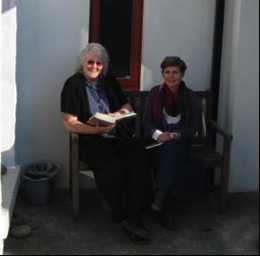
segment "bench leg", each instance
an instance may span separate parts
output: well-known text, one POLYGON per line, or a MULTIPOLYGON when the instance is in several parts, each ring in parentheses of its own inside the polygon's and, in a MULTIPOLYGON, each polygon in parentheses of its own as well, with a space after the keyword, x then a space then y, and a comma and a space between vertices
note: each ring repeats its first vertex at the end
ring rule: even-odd
POLYGON ((75 170, 71 170, 73 171, 72 178, 72 204, 73 216, 74 220, 78 220, 79 218, 79 184, 78 171, 77 169, 75 170))
POLYGON ((223 166, 221 174, 220 195, 219 193, 219 196, 218 213, 221 214, 225 213, 227 200, 228 190, 229 177, 230 161, 230 150, 231 144, 230 142, 226 142, 224 143, 223 158, 224 156, 223 162, 223 166))
POLYGON ((221 178, 221 182, 219 191, 218 206, 218 214, 224 214, 226 210, 226 206, 228 193, 228 179, 229 169, 225 167, 222 169, 221 178))
POLYGON ((78 161, 78 146, 76 145, 77 146, 72 146, 72 153, 70 166, 71 168, 70 173, 71 171, 71 184, 72 204, 72 208, 74 221, 79 219, 79 173, 78 166, 79 168, 78 161))
POLYGON ((218 200, 218 206, 217 213, 220 214, 224 214, 226 210, 227 194, 227 190, 226 190, 222 188, 221 188, 218 200))

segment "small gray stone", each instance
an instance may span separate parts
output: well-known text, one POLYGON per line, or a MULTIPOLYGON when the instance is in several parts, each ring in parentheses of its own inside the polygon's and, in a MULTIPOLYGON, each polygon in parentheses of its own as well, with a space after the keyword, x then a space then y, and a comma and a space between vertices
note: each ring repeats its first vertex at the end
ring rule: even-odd
POLYGON ((15 238, 22 238, 26 237, 30 235, 32 231, 31 227, 27 225, 20 225, 13 227, 10 231, 10 235, 15 238))

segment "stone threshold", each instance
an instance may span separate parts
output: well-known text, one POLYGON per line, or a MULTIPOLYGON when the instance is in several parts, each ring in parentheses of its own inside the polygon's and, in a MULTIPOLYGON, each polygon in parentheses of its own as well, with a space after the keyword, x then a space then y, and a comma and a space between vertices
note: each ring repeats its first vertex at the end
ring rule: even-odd
POLYGON ((0 215, 0 226, 1 224, 0 233, 0 255, 4 254, 3 253, 4 240, 7 238, 9 230, 16 198, 20 183, 21 171, 20 166, 17 166, 9 168, 6 174, 2 176, 1 175, 2 183, 2 201, 0 215))

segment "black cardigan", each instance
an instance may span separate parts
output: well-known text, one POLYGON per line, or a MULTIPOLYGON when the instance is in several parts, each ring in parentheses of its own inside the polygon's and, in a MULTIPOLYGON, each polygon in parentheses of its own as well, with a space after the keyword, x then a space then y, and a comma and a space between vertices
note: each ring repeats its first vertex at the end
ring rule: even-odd
MULTIPOLYGON (((71 114, 77 116, 79 121, 85 124, 91 116, 89 107, 88 98, 86 94, 86 89, 85 76, 81 73, 77 73, 72 76, 68 78, 64 85, 63 89, 61 93, 61 112, 71 114)), ((101 75, 100 80, 101 85, 104 89, 108 99, 110 106, 110 111, 115 112, 119 110, 122 106, 128 103, 128 102, 122 90, 120 85, 114 77, 110 75, 105 76, 101 75)))

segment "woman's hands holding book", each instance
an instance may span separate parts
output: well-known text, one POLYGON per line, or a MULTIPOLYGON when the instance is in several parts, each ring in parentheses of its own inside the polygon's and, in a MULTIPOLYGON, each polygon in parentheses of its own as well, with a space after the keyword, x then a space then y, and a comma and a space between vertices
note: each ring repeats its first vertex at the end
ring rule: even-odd
POLYGON ((121 113, 118 111, 119 112, 111 113, 108 115, 111 116, 115 118, 116 118, 122 115, 122 113, 121 113))
POLYGON ((114 113, 110 113, 109 115, 115 118, 120 117, 121 115, 129 113, 133 111, 133 109, 129 103, 125 104, 125 105, 121 107, 121 109, 114 113))
POLYGON ((97 131, 97 134, 100 134, 107 133, 114 129, 115 127, 115 125, 107 126, 103 127, 105 126, 100 126, 98 125, 95 127, 97 131))
POLYGON ((125 109, 121 109, 119 110, 118 111, 114 113, 110 113, 109 115, 115 118, 120 117, 120 116, 131 112, 125 109))
POLYGON ((83 123, 78 120, 77 116, 72 115, 67 113, 62 113, 62 119, 65 126, 67 130, 74 133, 85 134, 100 134, 107 133, 114 129, 115 127, 114 123, 113 125, 101 126, 97 120, 96 119, 92 125, 87 125, 83 123))
POLYGON ((163 133, 159 136, 157 140, 159 143, 163 143, 170 140, 178 138, 178 134, 177 133, 165 132, 163 133))
POLYGON ((100 126, 98 122, 97 122, 95 127, 96 131, 96 134, 100 134, 107 133, 114 129, 115 127, 115 125, 104 126, 100 126))

